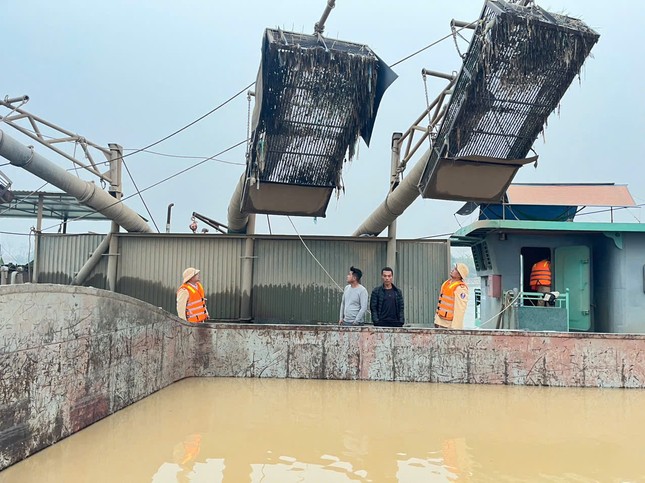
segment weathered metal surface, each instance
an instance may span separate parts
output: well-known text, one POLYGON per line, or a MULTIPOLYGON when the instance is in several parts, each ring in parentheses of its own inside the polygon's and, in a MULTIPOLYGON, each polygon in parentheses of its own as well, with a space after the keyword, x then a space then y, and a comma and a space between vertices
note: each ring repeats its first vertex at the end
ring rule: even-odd
MULTIPOLYGON (((183 269, 189 266, 200 268, 212 319, 236 319, 240 317, 242 263, 244 237, 212 235, 146 235, 121 233, 117 235, 118 247, 117 291, 175 313, 175 296, 183 269)), ((341 292, 308 251, 297 236, 256 236, 252 288, 252 308, 254 319, 260 322, 298 322, 325 323, 337 321, 341 292)), ((407 320, 415 325, 430 320, 435 308, 440 284, 446 276, 449 262, 449 248, 446 241, 399 240, 398 265, 394 283, 402 289, 407 306, 407 320)), ((363 272, 363 285, 370 291, 380 283, 380 270, 386 263, 386 238, 322 237, 303 237, 307 246, 340 287, 345 287, 345 278, 350 266, 358 266, 363 272)), ((102 235, 43 235, 39 274, 43 282, 68 284, 101 240, 102 235)), ((106 288, 107 260, 102 260, 85 283, 98 288, 106 288)))
POLYGON ((181 274, 186 267, 195 267, 201 270, 201 277, 206 293, 207 303, 211 317, 217 319, 233 319, 239 317, 240 302, 241 258, 243 251, 243 238, 204 235, 154 236, 142 237, 123 234, 119 236, 119 254, 117 277, 117 291, 145 301, 175 314, 176 289, 181 285, 181 274))
POLYGON ((621 388, 645 388, 645 335, 583 334, 507 331, 354 328, 318 326, 228 324, 185 326, 177 318, 136 299, 92 288, 41 284, 0 287, 0 414, 0 469, 7 466, 184 377, 262 377, 532 385, 621 388))
POLYGON ((254 284, 252 296, 255 320, 262 322, 330 323, 338 321, 340 301, 350 266, 356 266, 363 271, 362 283, 369 291, 380 282, 380 271, 385 261, 386 241, 373 239, 350 239, 340 240, 318 239, 305 239, 306 245, 334 280, 333 282, 298 238, 289 239, 257 239, 255 246, 254 275, 254 284))
POLYGON ((435 241, 397 241, 397 267, 395 275, 395 284, 403 290, 404 296, 406 324, 411 325, 433 325, 434 314, 436 310, 441 283, 448 277, 450 263, 449 248, 445 239, 435 241))
POLYGON ((41 284, 28 286, 3 286, 0 295, 0 421, 0 469, 13 463, 182 378, 194 375, 193 364, 193 349, 196 333, 178 324, 176 318, 154 307, 132 298, 91 288, 41 284))
MULTIPOLYGON (((104 239, 105 235, 95 234, 81 234, 77 235, 69 234, 49 234, 41 236, 39 244, 38 265, 38 281, 42 283, 50 283, 69 284, 98 245, 104 239)), ((90 274, 85 283, 96 288, 106 289, 107 257, 104 257, 90 274)))

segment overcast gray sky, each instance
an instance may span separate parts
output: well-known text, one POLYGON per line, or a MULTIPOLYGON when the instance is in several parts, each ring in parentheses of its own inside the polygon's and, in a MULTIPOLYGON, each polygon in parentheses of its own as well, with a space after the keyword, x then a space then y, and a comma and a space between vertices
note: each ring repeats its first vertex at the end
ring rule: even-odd
MULTIPOLYGON (((311 34, 327 0, 270 0, 225 1, 118 0, 89 2, 78 0, 4 0, 0 5, 3 64, 0 80, 0 96, 30 95, 27 110, 101 145, 114 142, 133 150, 156 141, 201 116, 255 80, 263 31, 267 26, 311 34)), ((629 0, 537 0, 543 8, 581 18, 601 35, 580 76, 562 99, 560 113, 550 116, 545 133, 533 146, 540 155, 539 167, 527 166, 520 170, 516 182, 612 182, 628 184, 637 204, 645 202, 645 177, 639 163, 645 148, 643 76, 645 34, 641 28, 630 26, 630 21, 645 18, 645 2, 629 0)), ((421 68, 450 72, 460 68, 460 59, 451 38, 393 68, 400 77, 384 95, 369 149, 361 142, 358 158, 344 168, 345 192, 330 202, 326 218, 292 218, 300 234, 349 235, 385 197, 388 183, 391 133, 406 130, 426 106, 421 68)), ((449 33, 451 18, 470 21, 478 18, 484 1, 338 0, 326 24, 325 36, 366 43, 390 65, 449 33)), ((142 194, 160 229, 164 231, 167 205, 174 202, 172 232, 187 232, 193 210, 225 223, 227 206, 244 164, 244 147, 239 147, 217 158, 232 164, 210 161, 142 194)), ((209 157, 245 139, 247 127, 247 98, 243 95, 186 131, 152 148, 156 152, 177 155, 209 157)), ((416 238, 453 232, 473 219, 453 216, 462 203, 418 199, 399 220, 398 235, 402 238, 416 238)), ((199 161, 141 153, 125 159, 139 188, 147 187, 199 161)), ((26 257, 27 237, 0 233, 5 260, 26 257)), ((0 166, 11 179, 15 190, 35 190, 43 181, 13 166, 0 166)), ((0 219, 0 232, 27 233, 36 220, 0 219)), ((286 217, 270 216, 272 233, 296 234, 286 217)), ((70 232, 108 231, 109 223, 74 223, 69 226, 70 232)), ((37 151, 66 169, 71 163, 38 144, 37 151)), ((624 222, 641 218, 641 209, 632 209, 616 218, 624 222)), ((26 144, 35 143, 1 122, 0 128, 26 144)), ((438 94, 444 81, 431 80, 428 86, 431 98, 438 94)), ((266 215, 258 215, 257 232, 269 233, 266 215)), ((138 198, 130 198, 128 205, 148 217, 138 198)), ((125 196, 135 193, 133 185, 124 172, 125 196)), ((43 224, 55 233, 52 221, 43 224)))

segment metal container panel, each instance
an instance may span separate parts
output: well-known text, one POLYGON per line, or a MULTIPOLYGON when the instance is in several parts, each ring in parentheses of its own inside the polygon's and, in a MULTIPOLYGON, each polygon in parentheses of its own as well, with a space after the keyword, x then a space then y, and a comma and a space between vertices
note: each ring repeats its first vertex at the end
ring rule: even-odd
MULTIPOLYGON (((381 283, 380 272, 386 261, 386 238, 306 237, 302 241, 296 237, 261 236, 256 236, 252 295, 253 313, 255 322, 298 323, 334 323, 338 321, 341 297, 349 267, 353 265, 363 270, 362 283, 369 292, 381 283)), ((241 295, 241 261, 245 237, 212 235, 167 235, 122 233, 118 235, 117 292, 128 295, 175 313, 175 296, 184 269, 193 266, 200 269, 211 319, 222 320, 239 318, 241 295)), ((394 282, 403 291, 406 307, 406 325, 431 325, 433 320, 440 284, 446 278, 449 265, 449 246, 447 241, 399 240, 394 282)), ((42 235, 39 282, 68 284, 102 239, 104 235, 42 235)), ((107 255, 101 261, 84 284, 106 289, 107 255)))
POLYGON ((255 320, 260 322, 304 323, 334 323, 338 321, 342 290, 346 284, 346 275, 352 265, 362 270, 363 276, 362 283, 369 291, 380 282, 380 271, 386 259, 386 239, 352 239, 303 237, 304 242, 297 238, 289 239, 256 239, 255 246, 254 283, 252 297, 253 309, 255 320))
POLYGON ((394 277, 394 283, 403 291, 405 306, 406 325, 423 326, 432 326, 441 284, 449 277, 450 257, 450 248, 447 240, 425 241, 408 240, 397 242, 397 272, 394 277))
POLYGON ((240 300, 241 258, 243 251, 244 238, 215 235, 158 235, 120 234, 119 239, 119 261, 117 273, 117 291, 145 301, 162 308, 172 313, 176 313, 176 292, 181 283, 181 276, 184 269, 188 267, 199 268, 207 299, 207 305, 211 319, 239 319, 240 300))
MULTIPOLYGON (((39 242, 38 265, 38 283, 70 284, 74 276, 82 267, 106 235, 102 234, 42 234, 39 242)), ((103 257, 89 275, 84 285, 102 289, 106 289, 107 257, 103 257)))

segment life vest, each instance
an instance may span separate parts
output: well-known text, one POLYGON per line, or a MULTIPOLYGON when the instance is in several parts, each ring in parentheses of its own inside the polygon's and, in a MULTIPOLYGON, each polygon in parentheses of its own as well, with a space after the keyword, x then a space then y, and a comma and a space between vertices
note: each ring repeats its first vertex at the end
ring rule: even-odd
POLYGON ((206 308, 203 285, 198 281, 196 287, 190 284, 186 283, 181 286, 179 290, 186 289, 189 295, 186 307, 186 321, 193 323, 200 323, 207 319, 208 315, 206 308))
POLYGON ((550 263, 548 260, 541 260, 533 265, 531 272, 530 281, 530 286, 533 291, 537 291, 537 286, 551 286, 552 281, 550 263))
POLYGON ((438 304, 436 314, 443 319, 450 321, 452 321, 454 317, 454 310, 455 292, 458 287, 463 285, 467 290, 467 286, 463 281, 457 280, 458 281, 447 280, 442 285, 438 304))

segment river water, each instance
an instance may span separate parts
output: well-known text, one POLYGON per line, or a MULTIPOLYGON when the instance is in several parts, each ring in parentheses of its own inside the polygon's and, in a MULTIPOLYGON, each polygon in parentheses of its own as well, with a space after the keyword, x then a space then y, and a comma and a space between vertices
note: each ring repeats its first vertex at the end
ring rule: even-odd
POLYGON ((538 481, 561 482, 622 482, 645 481, 645 390, 581 389, 410 383, 261 379, 194 378, 181 381, 113 415, 0 473, 0 482, 93 482, 281 482, 434 482, 455 481, 496 482, 538 481))

